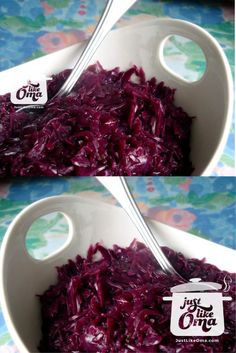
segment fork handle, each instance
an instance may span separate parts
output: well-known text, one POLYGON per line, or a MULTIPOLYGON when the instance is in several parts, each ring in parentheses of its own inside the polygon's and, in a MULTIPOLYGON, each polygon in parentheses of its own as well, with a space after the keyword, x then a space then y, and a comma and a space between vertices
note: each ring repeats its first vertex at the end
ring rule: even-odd
POLYGON ((107 4, 101 17, 86 47, 79 58, 74 67, 71 73, 61 88, 54 97, 61 96, 67 94, 72 90, 78 79, 82 73, 89 63, 94 54, 108 33, 114 25, 119 19, 137 0, 108 0, 107 4))
POLYGON ((156 238, 145 221, 131 193, 124 177, 96 177, 99 181, 113 195, 123 208, 126 212, 136 227, 143 239, 145 243, 149 248, 155 257, 157 261, 165 273, 174 274, 180 277, 163 252, 156 238))

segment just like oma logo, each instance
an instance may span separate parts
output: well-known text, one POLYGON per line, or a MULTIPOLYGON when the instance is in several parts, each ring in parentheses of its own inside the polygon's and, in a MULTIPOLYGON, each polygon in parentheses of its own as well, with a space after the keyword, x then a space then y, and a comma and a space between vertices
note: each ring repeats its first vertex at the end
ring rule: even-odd
POLYGON ((173 295, 172 297, 163 297, 163 301, 172 301, 170 331, 176 336, 218 336, 224 333, 224 324, 223 301, 229 301, 233 299, 231 297, 223 296, 221 292, 217 292, 215 291, 222 288, 221 284, 212 282, 200 282, 200 278, 194 278, 188 283, 178 285, 171 288, 173 295))
POLYGON ((29 79, 28 79, 26 84, 24 83, 18 84, 18 88, 12 92, 10 98, 12 103, 19 106, 20 105, 42 105, 46 103, 48 99, 47 90, 47 80, 51 79, 49 78, 48 78, 43 75, 38 75, 33 78, 29 79))

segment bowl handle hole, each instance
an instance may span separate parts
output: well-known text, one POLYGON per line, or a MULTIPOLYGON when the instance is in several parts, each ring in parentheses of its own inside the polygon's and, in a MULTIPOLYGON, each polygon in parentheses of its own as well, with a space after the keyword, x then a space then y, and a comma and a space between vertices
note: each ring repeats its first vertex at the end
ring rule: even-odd
POLYGON ((206 70, 206 58, 202 50, 198 44, 190 39, 186 37, 178 35, 170 35, 164 39, 162 45, 162 49, 160 54, 161 62, 162 66, 171 74, 180 79, 186 82, 191 83, 199 81, 203 76, 206 70))
POLYGON ((35 259, 40 260, 50 257, 59 252, 63 249, 65 245, 68 241, 69 233, 69 226, 68 221, 64 214, 60 212, 53 212, 46 215, 40 217, 35 220, 29 228, 25 238, 25 246, 30 256, 35 259))

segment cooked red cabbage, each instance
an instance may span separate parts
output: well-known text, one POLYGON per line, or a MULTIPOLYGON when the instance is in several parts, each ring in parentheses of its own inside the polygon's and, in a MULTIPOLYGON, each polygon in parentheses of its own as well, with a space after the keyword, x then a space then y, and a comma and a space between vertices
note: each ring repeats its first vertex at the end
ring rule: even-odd
POLYGON ((175 353, 206 352, 210 353, 235 352, 235 324, 236 310, 235 305, 236 295, 235 274, 230 274, 200 260, 194 259, 186 259, 183 255, 163 246, 165 253, 177 270, 186 278, 200 278, 204 281, 211 281, 223 284, 226 277, 232 280, 228 294, 232 297, 234 301, 224 302, 225 329, 227 333, 215 338, 214 342, 207 343, 195 342, 188 342, 176 343, 176 337, 170 333, 171 304, 163 301, 163 297, 171 295, 170 288, 182 282, 177 278, 163 273, 147 246, 134 240, 128 248, 122 248, 116 245, 111 249, 107 249, 100 244, 89 247, 87 258, 83 258, 78 255, 74 261, 69 260, 67 264, 57 268, 58 276, 57 284, 50 287, 40 298, 42 313, 42 338, 39 348, 41 352, 66 352, 87 353, 91 352, 102 353, 127 353, 131 352, 140 353, 175 353))
MULTIPOLYGON (((193 169, 189 158, 190 150, 190 134, 192 119, 182 108, 175 106, 174 101, 175 90, 168 87, 154 78, 146 80, 143 70, 134 66, 126 71, 120 71, 118 67, 107 71, 98 63, 89 67, 83 74, 71 94, 66 97, 54 99, 46 104, 44 111, 40 112, 36 108, 34 113, 23 111, 16 114, 14 106, 10 101, 10 93, 0 97, 0 176, 59 176, 76 175, 83 176, 106 175, 190 175, 193 169)), ((48 84, 49 97, 53 97, 69 74, 71 70, 65 70, 53 78, 48 84)))

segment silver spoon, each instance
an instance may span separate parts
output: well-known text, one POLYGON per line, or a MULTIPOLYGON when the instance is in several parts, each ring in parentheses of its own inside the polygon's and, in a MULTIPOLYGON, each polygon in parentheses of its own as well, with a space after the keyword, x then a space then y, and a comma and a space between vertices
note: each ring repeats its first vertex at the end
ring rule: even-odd
POLYGON ((151 251, 164 272, 168 274, 174 275, 180 277, 178 278, 185 282, 188 281, 182 277, 175 269, 171 264, 163 252, 156 238, 142 216, 136 203, 131 193, 124 177, 97 177, 100 183, 113 195, 123 208, 126 212, 136 227, 143 239, 145 243, 151 251))
MULTIPOLYGON (((102 42, 111 29, 115 24, 122 16, 137 0, 108 0, 107 4, 99 21, 87 45, 83 51, 81 55, 77 61, 72 71, 60 89, 51 100, 54 98, 64 96, 69 94, 78 80, 82 73, 89 63, 91 59, 102 42)), ((17 112, 27 109, 34 108, 34 105, 29 105, 18 109, 17 112)))

